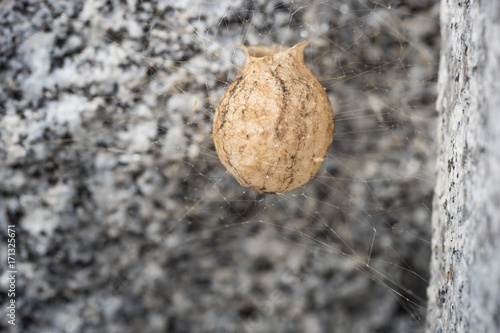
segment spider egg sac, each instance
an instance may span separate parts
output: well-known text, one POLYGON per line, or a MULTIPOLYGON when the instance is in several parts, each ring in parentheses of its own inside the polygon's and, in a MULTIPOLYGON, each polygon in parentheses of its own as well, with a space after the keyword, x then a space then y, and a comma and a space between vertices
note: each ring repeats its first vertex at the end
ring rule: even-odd
POLYGON ((333 112, 325 90, 305 65, 303 52, 308 42, 302 42, 290 48, 283 48, 278 45, 268 46, 240 46, 248 57, 241 72, 223 95, 215 113, 213 125, 213 135, 215 147, 220 160, 227 170, 241 185, 262 193, 283 193, 294 189, 308 182, 318 171, 327 154, 333 138, 334 128, 333 112))

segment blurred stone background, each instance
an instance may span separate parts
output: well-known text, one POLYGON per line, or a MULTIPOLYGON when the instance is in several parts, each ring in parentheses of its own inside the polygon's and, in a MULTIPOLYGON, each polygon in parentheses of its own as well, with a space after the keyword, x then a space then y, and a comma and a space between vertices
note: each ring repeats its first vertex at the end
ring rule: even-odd
POLYGON ((16 327, 7 324, 7 297, 1 297, 0 330, 10 332, 421 332, 424 328, 428 276, 431 202, 434 183, 435 141, 435 86, 439 48, 438 1, 369 1, 359 0, 291 1, 30 1, 7 1, 0 3, 0 164, 1 292, 7 293, 7 225, 16 225, 16 327), (311 41, 306 53, 306 62, 324 85, 336 109, 336 131, 329 158, 316 178, 301 189, 282 195, 260 195, 239 186, 226 172, 218 160, 211 139, 211 119, 218 100, 244 62, 244 54, 237 49, 236 44, 276 43, 290 45, 305 39, 311 41))

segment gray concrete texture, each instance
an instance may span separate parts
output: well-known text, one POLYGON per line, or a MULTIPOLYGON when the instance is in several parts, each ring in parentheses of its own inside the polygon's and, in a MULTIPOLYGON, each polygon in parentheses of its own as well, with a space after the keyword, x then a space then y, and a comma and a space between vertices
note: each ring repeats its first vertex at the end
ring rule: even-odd
POLYGON ((428 294, 429 301, 428 332, 500 332, 500 326, 500 188, 500 119, 499 115, 500 103, 500 49, 498 37, 500 33, 500 5, 499 1, 463 2, 448 2, 442 1, 441 22, 443 41, 440 61, 438 90, 439 126, 438 145, 437 180, 433 205, 431 279, 428 294))

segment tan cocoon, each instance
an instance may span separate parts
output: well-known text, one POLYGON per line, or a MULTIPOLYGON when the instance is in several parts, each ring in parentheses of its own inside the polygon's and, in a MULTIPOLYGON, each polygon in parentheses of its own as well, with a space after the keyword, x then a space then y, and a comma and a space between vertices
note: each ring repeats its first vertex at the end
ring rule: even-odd
POLYGON ((213 137, 217 153, 222 163, 241 185, 265 193, 283 193, 294 189, 308 182, 318 171, 326 156, 333 137, 334 129, 333 112, 327 96, 323 88, 305 65, 303 53, 308 42, 302 42, 290 48, 283 48, 277 45, 270 46, 242 47, 247 56, 247 61, 242 71, 228 88, 216 109, 213 126, 213 137))

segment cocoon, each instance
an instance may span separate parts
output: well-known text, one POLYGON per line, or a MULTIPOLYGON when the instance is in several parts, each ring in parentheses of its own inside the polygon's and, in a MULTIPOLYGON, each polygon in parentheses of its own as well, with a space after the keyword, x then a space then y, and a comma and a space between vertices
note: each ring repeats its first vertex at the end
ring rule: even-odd
POLYGON ((231 175, 243 186, 265 193, 283 193, 294 189, 308 182, 318 171, 327 154, 333 138, 334 128, 333 112, 328 97, 321 85, 305 65, 303 53, 308 42, 302 42, 290 48, 283 48, 278 45, 266 46, 241 46, 247 57, 244 68, 224 94, 216 110, 213 123, 213 137, 216 150, 222 163, 231 175))

